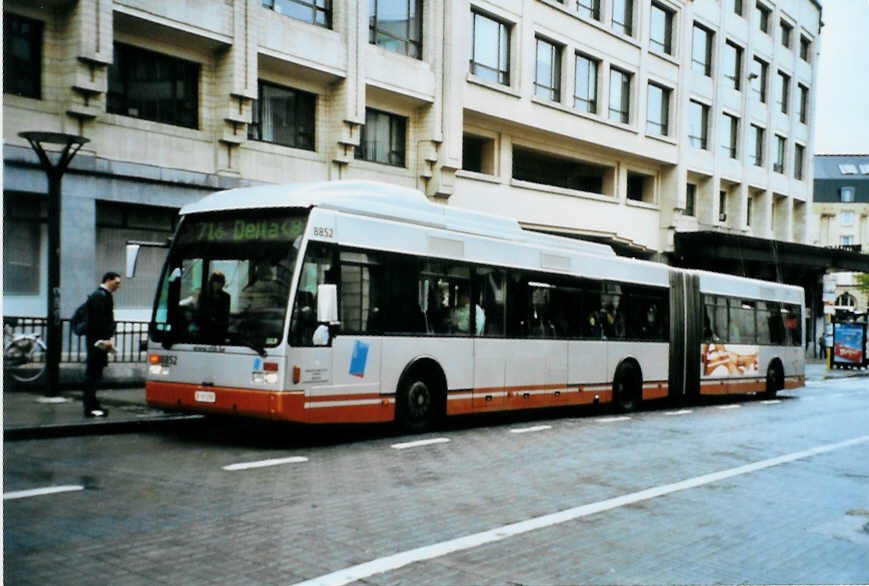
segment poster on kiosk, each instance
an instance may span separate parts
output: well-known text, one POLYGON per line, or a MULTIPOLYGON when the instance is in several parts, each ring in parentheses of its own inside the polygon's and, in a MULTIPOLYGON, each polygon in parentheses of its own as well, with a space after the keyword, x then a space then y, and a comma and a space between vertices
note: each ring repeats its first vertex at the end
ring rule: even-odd
POLYGON ((843 365, 851 365, 862 366, 864 359, 864 344, 866 332, 866 325, 861 323, 834 323, 833 332, 833 360, 834 364, 843 365))

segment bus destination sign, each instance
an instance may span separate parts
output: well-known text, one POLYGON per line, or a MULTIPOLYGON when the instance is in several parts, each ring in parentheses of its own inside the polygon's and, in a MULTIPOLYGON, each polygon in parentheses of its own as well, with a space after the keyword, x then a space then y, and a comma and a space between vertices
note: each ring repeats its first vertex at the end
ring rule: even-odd
POLYGON ((259 218, 255 219, 231 219, 200 221, 196 221, 186 224, 179 239, 182 243, 199 242, 234 244, 265 242, 284 242, 291 241, 300 235, 303 228, 304 219, 300 218, 284 218, 274 219, 259 218))

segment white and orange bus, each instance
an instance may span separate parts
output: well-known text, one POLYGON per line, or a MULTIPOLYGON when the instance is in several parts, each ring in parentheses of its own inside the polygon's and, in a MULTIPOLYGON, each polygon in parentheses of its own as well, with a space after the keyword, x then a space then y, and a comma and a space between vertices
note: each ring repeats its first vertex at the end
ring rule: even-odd
POLYGON ((151 322, 147 402, 157 408, 315 423, 398 421, 406 430, 423 431, 444 415, 612 402, 619 410, 631 411, 642 401, 712 394, 757 392, 772 396, 779 390, 804 384, 803 331, 804 294, 801 288, 617 257, 607 246, 523 230, 515 220, 434 204, 417 191, 374 182, 339 181, 241 188, 216 193, 184 208, 160 281, 151 322))

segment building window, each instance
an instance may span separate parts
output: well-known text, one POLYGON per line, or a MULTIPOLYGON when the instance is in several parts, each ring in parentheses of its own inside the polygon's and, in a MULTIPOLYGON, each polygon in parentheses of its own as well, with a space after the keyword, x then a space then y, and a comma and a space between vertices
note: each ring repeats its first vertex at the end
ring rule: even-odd
POLYGON ((610 74, 609 119, 621 123, 628 124, 630 120, 630 97, 631 75, 628 73, 612 67, 610 74))
POLYGON ((758 29, 765 33, 769 33, 769 25, 770 9, 761 3, 756 4, 754 15, 755 17, 755 24, 758 29))
POLYGON ((726 222, 727 216, 727 192, 724 190, 719 190, 719 208, 718 221, 722 223, 726 222))
POLYGON ((597 113, 597 93, 598 61, 577 53, 576 58, 574 107, 581 111, 591 113, 597 113))
POLYGON ((367 107, 365 125, 361 128, 360 146, 356 157, 362 160, 386 164, 394 166, 404 167, 405 163, 407 118, 367 107))
POLYGON ((580 16, 596 20, 600 20, 600 0, 576 0, 575 9, 577 14, 580 16))
POLYGON ((462 155, 462 169, 464 170, 491 175, 495 174, 495 143, 494 139, 487 137, 482 137, 466 133, 463 134, 462 155))
POLYGON ((840 226, 853 226, 854 222, 854 211, 844 211, 840 213, 840 226))
POLYGON ((44 252, 41 243, 47 239, 47 199, 43 196, 19 195, 4 193, 3 240, 3 295, 23 295, 34 296, 40 294, 40 280, 44 272, 44 252))
POLYGON ((781 19, 780 24, 780 40, 782 45, 787 48, 791 48, 793 27, 785 21, 781 19))
POLYGON ((799 96, 799 118, 800 122, 805 124, 807 120, 808 98, 808 88, 802 84, 798 84, 799 96))
POLYGON ((612 25, 612 29, 627 36, 632 36, 633 6, 633 0, 613 0, 612 25))
POLYGON ((673 11, 667 9, 658 3, 652 2, 651 6, 650 23, 650 43, 651 47, 659 52, 671 55, 673 54, 672 41, 672 34, 674 15, 673 11))
POLYGON ((43 22, 4 12, 3 51, 3 93, 37 99, 41 99, 41 67, 43 22))
POLYGON ((514 145, 512 175, 513 179, 564 188, 594 193, 603 194, 605 184, 611 184, 612 169, 591 163, 578 160, 560 157, 514 145))
POLYGON ((561 79, 561 47, 544 39, 537 38, 535 90, 536 95, 545 99, 557 102, 561 99, 560 89, 561 79))
POLYGON ((316 96, 304 91, 283 87, 260 81, 258 89, 258 100, 252 104, 253 119, 248 128, 248 137, 253 140, 264 141, 307 150, 314 150, 314 139, 316 103, 316 96))
MULTIPOLYGON (((846 292, 836 298, 835 305, 841 307, 849 307, 853 308, 856 307, 856 298, 852 295, 846 292)), ((849 242, 842 242, 842 244, 851 244, 850 240, 849 242)), ((848 238, 851 239, 850 235, 848 238)))
POLYGON ((688 108, 688 127, 689 143, 695 148, 707 150, 709 106, 690 100, 688 108))
POLYGON ((750 156, 750 159, 753 165, 758 166, 763 166, 763 147, 765 131, 760 127, 753 124, 751 126, 752 136, 754 147, 753 151, 750 156))
POLYGON ((301 21, 331 29, 331 21, 332 15, 331 0, 262 0, 262 5, 276 12, 301 21))
POLYGON ((671 90, 651 83, 648 86, 648 92, 647 133, 663 136, 669 136, 668 122, 669 116, 669 105, 671 90))
POLYGON ((794 168, 794 177, 799 180, 803 179, 804 152, 805 150, 804 146, 797 144, 795 145, 794 168))
POLYGON ((723 64, 724 76, 726 80, 725 84, 730 87, 738 91, 741 89, 742 48, 731 42, 727 41, 724 48, 723 64))
POLYGON ((841 235, 840 238, 840 245, 847 246, 849 246, 853 244, 853 239, 854 239, 853 235, 841 235))
POLYGON ((692 183, 686 183, 686 201, 684 210, 683 215, 692 217, 695 215, 696 195, 697 186, 692 183))
POLYGON ((789 96, 790 76, 780 71, 779 70, 778 75, 779 80, 778 89, 777 101, 779 109, 782 113, 787 114, 789 109, 789 96))
POLYGON ((737 143, 739 119, 729 114, 722 113, 720 130, 722 151, 727 158, 737 159, 737 143))
POLYGON ((839 163, 838 166, 840 173, 844 175, 857 175, 857 168, 856 164, 850 163, 839 163))
POLYGON ((510 33, 508 25, 476 12, 471 12, 470 46, 469 50, 470 72, 482 79, 504 85, 510 85, 509 71, 510 33))
POLYGON ((840 201, 843 203, 850 203, 855 201, 855 186, 845 186, 840 188, 840 201))
POLYGON ((198 128, 199 84, 200 66, 196 63, 124 44, 114 43, 114 61, 108 68, 107 112, 190 128, 198 128))
POLYGON ((750 227, 751 225, 752 216, 753 200, 752 196, 748 196, 746 203, 746 226, 750 227))
POLYGON ((778 173, 784 173, 785 158, 786 138, 776 134, 776 159, 772 169, 778 173))
POLYGON ((649 203, 654 203, 654 177, 649 175, 628 171, 626 181, 626 196, 628 200, 649 203))
POLYGON ((369 9, 369 42, 388 50, 399 53, 418 59, 422 58, 422 25, 421 0, 370 0, 369 9))
POLYGON ((725 0, 727 1, 731 11, 736 14, 742 16, 743 12, 743 4, 742 0, 725 0))
MULTIPOLYGON (((94 282, 98 281, 106 267, 122 267, 125 262, 125 243, 129 240, 152 241, 164 241, 173 234, 178 212, 177 208, 96 201, 96 250, 94 282)), ((150 309, 153 303, 154 293, 168 250, 161 248, 143 247, 138 258, 136 268, 136 278, 125 280, 124 285, 115 295, 115 308, 150 309)))
POLYGON ((698 24, 696 22, 693 27, 692 67, 692 70, 706 76, 711 76, 712 46, 713 32, 698 24))
POLYGON ((765 103, 766 101, 767 74, 768 70, 768 64, 759 58, 755 57, 752 62, 751 72, 750 76, 752 93, 758 98, 760 102, 765 103))
POLYGON ((803 61, 810 62, 811 40, 801 34, 800 39, 800 46, 799 53, 800 57, 803 61))

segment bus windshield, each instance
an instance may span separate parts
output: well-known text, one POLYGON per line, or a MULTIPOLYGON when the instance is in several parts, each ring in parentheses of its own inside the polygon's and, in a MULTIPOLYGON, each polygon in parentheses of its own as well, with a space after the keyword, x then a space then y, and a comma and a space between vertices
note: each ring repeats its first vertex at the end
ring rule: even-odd
POLYGON ((278 345, 282 337, 292 277, 307 217, 307 211, 261 210, 191 216, 184 218, 164 269, 151 326, 151 338, 167 347, 178 342, 208 345, 244 345, 262 353, 264 348, 278 345))

